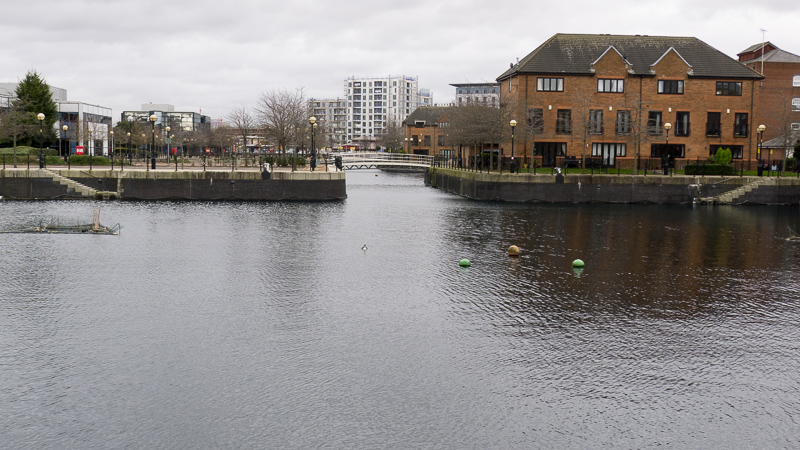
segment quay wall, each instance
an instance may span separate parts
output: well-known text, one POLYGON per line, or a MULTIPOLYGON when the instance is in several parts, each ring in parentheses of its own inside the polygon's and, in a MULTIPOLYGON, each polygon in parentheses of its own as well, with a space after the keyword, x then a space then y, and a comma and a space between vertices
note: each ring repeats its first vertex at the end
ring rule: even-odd
POLYGON ((0 172, 0 195, 7 199, 79 199, 87 197, 55 180, 48 172, 55 173, 95 190, 115 193, 113 197, 124 200, 273 201, 320 201, 341 200, 346 198, 346 182, 344 172, 287 172, 277 171, 270 174, 257 171, 152 171, 134 170, 124 171, 114 170, 62 169, 41 170, 37 169, 7 169, 0 172))
MULTIPOLYGON (((643 176, 600 174, 564 175, 561 182, 553 175, 481 173, 441 168, 430 168, 425 175, 426 185, 468 198, 481 201, 580 203, 682 204, 711 199, 757 181, 758 177, 680 176, 648 175, 643 176)), ((800 178, 772 178, 769 185, 761 186, 741 196, 734 204, 800 204, 800 178)))

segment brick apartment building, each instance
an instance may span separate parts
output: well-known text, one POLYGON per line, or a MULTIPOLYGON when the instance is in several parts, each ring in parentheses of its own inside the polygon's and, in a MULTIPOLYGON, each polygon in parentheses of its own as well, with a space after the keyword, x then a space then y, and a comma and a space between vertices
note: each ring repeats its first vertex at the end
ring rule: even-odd
MULTIPOLYGON (((794 146, 793 136, 800 130, 800 56, 782 50, 768 41, 751 46, 738 54, 739 61, 765 77, 760 83, 760 98, 756 114, 759 124, 764 124, 766 128, 763 138, 765 142, 783 136, 787 136, 785 145, 794 146)), ((772 155, 781 160, 785 155, 772 155)))
POLYGON ((415 109, 403 122, 404 140, 404 147, 407 153, 414 154, 441 156, 447 158, 454 156, 453 150, 448 133, 449 126, 448 113, 452 107, 426 106, 415 109))
POLYGON ((651 36, 556 34, 497 78, 501 86, 501 104, 513 110, 512 116, 519 124, 516 130, 516 154, 530 154, 531 147, 539 165, 548 166, 562 165, 564 156, 596 158, 606 166, 632 167, 649 158, 656 160, 668 155, 678 168, 689 161, 704 160, 719 148, 730 148, 735 160, 743 160, 755 167, 757 143, 754 119, 759 98, 761 75, 696 38, 651 36), (671 123, 669 132, 664 126, 671 123))

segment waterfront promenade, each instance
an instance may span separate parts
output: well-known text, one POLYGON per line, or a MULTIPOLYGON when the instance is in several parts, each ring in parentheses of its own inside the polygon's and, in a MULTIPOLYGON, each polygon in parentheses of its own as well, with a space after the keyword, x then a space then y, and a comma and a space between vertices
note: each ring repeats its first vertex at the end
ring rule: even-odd
POLYGON ((800 179, 791 177, 719 176, 661 175, 621 175, 617 173, 589 173, 549 174, 489 173, 437 167, 427 170, 425 181, 426 185, 475 200, 542 203, 645 203, 668 204, 702 203, 715 204, 800 204, 800 179))
POLYGON ((269 201, 296 200, 303 201, 340 200, 346 198, 345 172, 335 172, 331 164, 328 171, 313 170, 301 167, 294 171, 289 167, 276 167, 271 172, 257 166, 235 167, 217 166, 207 167, 189 164, 175 165, 157 164, 155 170, 150 170, 143 164, 123 167, 99 166, 50 166, 44 169, 18 165, 17 169, 7 167, 0 171, 0 194, 7 199, 98 199, 151 200, 224 200, 269 201))

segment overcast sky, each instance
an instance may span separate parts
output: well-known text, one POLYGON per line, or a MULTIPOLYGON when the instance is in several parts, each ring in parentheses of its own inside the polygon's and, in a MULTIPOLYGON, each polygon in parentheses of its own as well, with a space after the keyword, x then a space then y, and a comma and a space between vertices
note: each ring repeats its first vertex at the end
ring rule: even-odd
POLYGON ((261 93, 274 89, 305 88, 307 97, 342 97, 345 77, 418 76, 420 87, 432 90, 435 104, 452 101, 455 89, 448 84, 493 81, 518 58, 522 58, 555 33, 592 33, 694 36, 732 57, 749 46, 761 42, 764 28, 766 40, 789 52, 800 54, 800 0, 659 0, 563 0, 559 1, 409 0, 390 2, 355 0, 332 1, 302 0, 175 0, 165 1, 61 0, 4 1, 0 30, 5 42, 0 47, 0 82, 17 82, 30 70, 37 70, 50 85, 67 89, 69 99, 112 108, 115 122, 123 110, 138 110, 143 102, 168 103, 180 110, 199 111, 214 118, 225 117, 236 106, 254 107, 261 93))

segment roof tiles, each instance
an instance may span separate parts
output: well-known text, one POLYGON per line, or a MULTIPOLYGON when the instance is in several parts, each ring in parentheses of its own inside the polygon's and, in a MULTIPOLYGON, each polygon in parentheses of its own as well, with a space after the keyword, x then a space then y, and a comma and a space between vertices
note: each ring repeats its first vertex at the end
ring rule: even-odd
POLYGON ((498 82, 517 74, 540 74, 592 75, 591 64, 612 46, 632 65, 632 75, 652 75, 650 67, 672 47, 692 68, 692 76, 697 77, 732 78, 761 78, 759 74, 700 40, 692 37, 641 36, 635 35, 598 35, 576 34, 556 34, 497 78, 498 82))

